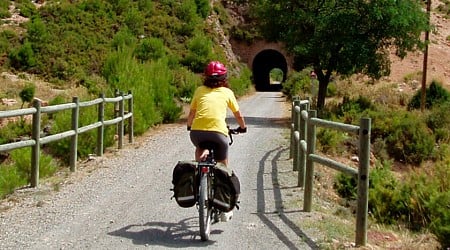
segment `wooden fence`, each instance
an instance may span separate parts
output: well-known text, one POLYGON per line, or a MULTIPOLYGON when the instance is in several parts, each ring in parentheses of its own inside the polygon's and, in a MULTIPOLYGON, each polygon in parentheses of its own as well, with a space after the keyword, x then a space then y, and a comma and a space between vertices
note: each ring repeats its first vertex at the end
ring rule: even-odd
POLYGON ((291 138, 291 156, 293 159, 293 169, 298 172, 298 186, 304 187, 304 205, 303 210, 311 213, 314 175, 314 163, 318 163, 323 165, 356 177, 357 181, 358 194, 357 199, 356 230, 355 242, 357 246, 365 246, 367 242, 368 193, 369 185, 370 149, 371 118, 362 118, 360 121, 360 126, 356 126, 347 124, 328 121, 317 118, 317 111, 309 109, 310 105, 310 101, 300 100, 296 97, 293 102, 292 109, 291 138), (358 169, 353 168, 325 157, 315 154, 316 140, 316 127, 318 126, 333 129, 353 134, 359 135, 359 165, 358 169))
POLYGON ((32 147, 31 158, 31 186, 35 187, 39 185, 39 159, 41 146, 47 143, 64 139, 70 137, 71 141, 70 150, 70 169, 73 173, 76 169, 77 155, 78 135, 97 128, 97 139, 96 152, 98 156, 103 155, 104 146, 103 146, 105 126, 117 124, 118 146, 119 150, 123 146, 124 130, 125 126, 123 121, 128 120, 128 134, 129 142, 132 143, 134 134, 133 125, 133 97, 130 91, 126 96, 121 92, 116 92, 116 97, 106 98, 102 93, 99 98, 89 101, 79 102, 78 97, 74 97, 71 103, 41 107, 41 101, 37 99, 33 101, 33 107, 23 109, 4 111, 0 111, 0 119, 11 117, 22 117, 28 115, 32 115, 32 131, 30 139, 23 140, 0 145, 0 152, 4 152, 25 147, 32 147), (72 110, 71 130, 66 131, 46 136, 43 136, 41 132, 41 115, 47 113, 54 113, 65 110, 72 110), (86 107, 94 106, 96 104, 98 108, 98 121, 94 123, 81 127, 79 125, 80 109, 86 107), (104 120, 105 108, 105 103, 114 103, 114 118, 109 120, 104 120), (128 110, 125 112, 125 100, 128 100, 128 110))

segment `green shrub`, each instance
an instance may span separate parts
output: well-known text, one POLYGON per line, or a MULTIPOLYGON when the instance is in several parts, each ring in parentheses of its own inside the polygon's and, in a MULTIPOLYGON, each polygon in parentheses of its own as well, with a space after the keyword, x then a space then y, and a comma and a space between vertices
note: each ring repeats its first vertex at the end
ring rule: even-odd
POLYGON ((447 192, 440 193, 431 199, 428 205, 430 207, 431 213, 430 215, 431 219, 430 228, 432 232, 436 235, 444 250, 445 249, 450 247, 450 214, 449 210, 450 202, 450 190, 445 191, 447 192))
POLYGON ((23 178, 20 177, 16 168, 12 165, 6 165, 2 164, 1 166, 0 164, 0 199, 2 199, 7 195, 13 193, 15 189, 19 187, 24 186, 27 184, 27 180, 23 178))
POLYGON ((400 119, 391 121, 391 127, 389 135, 386 138, 386 143, 389 154, 397 160, 415 164, 419 164, 425 160, 431 159, 434 150, 435 142, 434 136, 426 126, 422 119, 418 119, 417 115, 410 113, 404 113, 404 116, 397 117, 400 119))
POLYGON ((245 65, 241 64, 239 68, 238 67, 239 71, 229 76, 229 83, 231 88, 234 92, 236 96, 241 96, 248 92, 249 89, 252 85, 252 79, 251 81, 252 76, 252 72, 245 65))
POLYGON ((0 129, 0 144, 3 144, 11 142, 21 137, 27 137, 31 136, 31 124, 20 121, 21 122, 10 122, 5 126, 1 128, 0 129))
POLYGON ((210 12, 210 1, 208 0, 195 0, 197 7, 197 13, 203 18, 207 18, 210 12))
POLYGON ((317 137, 318 147, 320 151, 326 154, 334 154, 339 153, 345 150, 343 143, 347 138, 347 136, 343 133, 334 129, 324 128, 319 128, 317 133, 317 137))
POLYGON ((408 210, 406 202, 409 198, 407 194, 403 192, 399 181, 395 177, 391 171, 391 162, 385 162, 381 164, 377 162, 376 168, 371 169, 369 180, 369 209, 370 213, 378 222, 390 224, 408 220, 408 210))
POLYGON ((450 143, 450 117, 448 113, 450 109, 450 102, 446 102, 438 105, 436 105, 432 108, 431 112, 426 119, 426 123, 429 128, 433 131, 436 137, 436 141, 440 143, 450 143))
MULTIPOLYGON (((441 86, 443 85, 434 80, 433 80, 429 87, 426 90, 425 108, 430 109, 434 106, 436 105, 440 105, 441 103, 450 102, 450 92, 441 86)), ((416 93, 412 98, 409 104, 408 105, 408 109, 410 110, 415 109, 419 109, 421 106, 421 90, 420 90, 416 92, 416 93)))
POLYGON ((174 71, 174 84, 176 91, 176 97, 184 102, 190 103, 190 101, 197 87, 201 85, 202 81, 201 77, 197 74, 195 74, 191 71, 190 71, 185 67, 181 67, 175 70, 174 71))
POLYGON ((8 56, 10 60, 11 64, 11 66, 18 70, 26 70, 30 69, 35 66, 36 66, 37 62, 32 48, 31 43, 25 42, 22 46, 16 49, 14 49, 10 52, 8 56))
MULTIPOLYGON (((438 162, 435 166, 430 169, 424 169, 406 174, 401 181, 397 178, 391 170, 392 163, 386 160, 382 163, 376 162, 376 167, 371 169, 369 177, 369 210, 370 214, 377 222, 387 224, 406 225, 408 228, 419 231, 423 229, 429 229, 436 235, 443 247, 449 246, 450 233, 449 229, 450 221, 450 211, 448 208, 450 205, 450 159, 447 155, 447 158, 438 162)), ((337 176, 334 187, 340 196, 349 199, 355 199, 357 196, 357 185, 355 177, 340 173, 337 176)))
POLYGON ((20 15, 26 17, 30 17, 37 13, 37 10, 35 6, 31 1, 25 0, 16 0, 16 8, 20 10, 20 15))
POLYGON ((341 197, 348 199, 353 199, 351 200, 357 199, 357 181, 355 177, 350 175, 339 172, 336 177, 336 181, 334 183, 334 188, 341 197))
POLYGON ((367 113, 367 117, 371 117, 372 121, 371 138, 373 142, 376 139, 381 139, 385 141, 386 149, 390 157, 392 157, 396 160, 419 165, 424 160, 432 159, 434 151, 435 141, 434 135, 426 125, 424 120, 424 116, 419 112, 410 112, 402 110, 388 111, 384 110, 376 111, 371 110, 367 113))
POLYGON ((344 95, 342 103, 336 105, 330 108, 332 114, 337 117, 338 120, 348 124, 352 124, 359 123, 361 118, 366 115, 369 110, 375 110, 375 107, 368 98, 361 96, 355 99, 352 99, 344 95))
POLYGON ((191 70, 197 73, 202 73, 206 64, 209 62, 212 57, 212 49, 211 51, 212 44, 211 40, 207 37, 203 35, 197 35, 188 41, 188 51, 185 57, 181 62, 184 66, 186 66, 191 70))
POLYGON ((4 30, 0 32, 0 53, 2 53, 9 54, 11 50, 12 49, 18 45, 20 41, 18 35, 14 32, 10 30, 4 30))
MULTIPOLYGON (((10 155, 16 169, 17 169, 17 173, 20 177, 25 179, 29 184, 31 181, 31 147, 27 147, 11 151, 10 155)), ((42 153, 39 157, 39 177, 44 178, 52 175, 56 172, 57 168, 57 164, 51 156, 42 153)))
POLYGON ((22 103, 21 108, 23 108, 23 107, 26 102, 31 103, 34 97, 36 88, 34 84, 30 83, 27 83, 25 87, 19 92, 19 95, 21 99, 22 103))
POLYGON ((151 60, 156 60, 162 58, 166 55, 165 47, 163 42, 164 41, 158 38, 146 38, 142 40, 141 40, 134 52, 137 59, 143 62, 151 60))
MULTIPOLYGON (((8 164, 2 163, 0 166, 0 199, 2 199, 7 195, 13 193, 15 189, 25 186, 31 182, 31 150, 30 146, 25 148, 15 149, 10 152, 10 159, 8 164)), ((41 153, 39 157, 39 177, 43 178, 51 176, 56 172, 58 167, 56 162, 51 156, 41 153)))
POLYGON ((303 99, 307 98, 306 92, 307 94, 310 90, 310 86, 311 82, 309 72, 311 72, 307 69, 306 69, 299 72, 294 72, 289 74, 285 83, 283 84, 282 91, 289 99, 291 99, 295 96, 299 96, 303 99))

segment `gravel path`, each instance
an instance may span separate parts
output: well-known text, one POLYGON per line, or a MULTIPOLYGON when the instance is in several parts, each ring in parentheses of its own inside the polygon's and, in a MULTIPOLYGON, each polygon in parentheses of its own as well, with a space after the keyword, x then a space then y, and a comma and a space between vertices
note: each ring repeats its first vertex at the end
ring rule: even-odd
MULTIPOLYGON (((299 209, 287 209, 283 202, 283 190, 280 186, 279 176, 290 170, 292 162, 288 159, 290 150, 286 147, 289 133, 288 125, 290 114, 287 109, 285 100, 280 93, 257 93, 239 101, 248 125, 248 133, 234 136, 235 141, 230 150, 230 165, 236 170, 241 182, 241 199, 240 210, 234 212, 234 217, 230 222, 214 224, 209 242, 202 242, 199 237, 197 211, 194 207, 185 209, 178 207, 175 201, 170 199, 172 170, 178 160, 192 160, 194 149, 190 142, 184 124, 164 125, 121 150, 97 158, 85 165, 81 165, 78 171, 70 175, 57 192, 46 191, 44 183, 38 190, 24 190, 26 198, 0 213, 0 249, 132 249, 203 248, 207 247, 221 249, 311 249, 317 247, 312 239, 296 225, 295 221, 301 213, 299 209)), ((283 188, 295 190, 295 183, 290 183, 291 187, 283 188)), ((233 119, 229 121, 232 127, 237 126, 233 119)))

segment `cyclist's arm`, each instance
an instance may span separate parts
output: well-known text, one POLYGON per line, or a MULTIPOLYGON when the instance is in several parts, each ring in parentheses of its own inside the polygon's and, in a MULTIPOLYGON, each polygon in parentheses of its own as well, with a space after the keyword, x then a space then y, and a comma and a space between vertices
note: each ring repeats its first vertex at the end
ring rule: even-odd
POLYGON ((246 125, 244 117, 243 117, 241 112, 239 111, 237 111, 233 113, 235 118, 237 121, 239 125, 242 129, 246 128, 246 125))
POLYGON ((187 119, 187 126, 190 127, 192 126, 192 123, 194 119, 196 111, 196 109, 190 109, 187 119))

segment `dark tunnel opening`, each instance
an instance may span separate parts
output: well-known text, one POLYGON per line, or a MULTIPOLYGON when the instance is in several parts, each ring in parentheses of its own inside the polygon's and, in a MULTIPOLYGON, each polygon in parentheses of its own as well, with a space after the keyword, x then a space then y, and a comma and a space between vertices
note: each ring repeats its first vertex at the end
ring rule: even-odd
POLYGON ((280 52, 271 49, 267 49, 262 51, 256 55, 253 61, 252 66, 253 79, 256 91, 281 91, 283 82, 286 80, 287 75, 288 67, 285 57, 280 52), (281 82, 276 84, 270 82, 270 73, 272 69, 280 69, 283 73, 283 78, 281 82))

